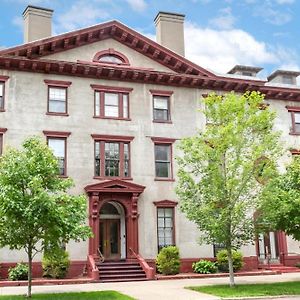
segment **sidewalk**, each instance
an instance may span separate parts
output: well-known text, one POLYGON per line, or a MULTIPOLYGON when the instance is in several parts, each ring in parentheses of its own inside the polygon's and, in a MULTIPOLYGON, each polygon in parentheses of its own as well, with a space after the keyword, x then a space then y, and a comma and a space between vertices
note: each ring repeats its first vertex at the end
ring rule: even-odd
MULTIPOLYGON (((56 286, 33 286, 33 293, 50 293, 63 292, 90 291, 111 290, 115 290, 133 297, 134 298, 140 300, 166 300, 207 300, 220 299, 217 297, 208 295, 184 289, 187 286, 194 286, 214 284, 227 284, 229 279, 228 278, 216 278, 194 279, 170 280, 149 281, 139 282, 104 283, 82 284, 56 286)), ((265 283, 289 281, 299 281, 300 285, 300 273, 289 273, 280 275, 238 277, 236 279, 236 283, 265 283)), ((0 288, 0 295, 17 294, 25 294, 27 289, 23 286, 21 287, 4 287, 0 288)))

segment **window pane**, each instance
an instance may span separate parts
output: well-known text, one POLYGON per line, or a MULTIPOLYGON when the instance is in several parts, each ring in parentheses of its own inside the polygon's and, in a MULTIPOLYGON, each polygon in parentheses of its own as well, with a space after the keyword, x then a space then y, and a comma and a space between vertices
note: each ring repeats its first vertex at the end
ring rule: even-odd
POLYGON ((105 113, 104 111, 105 116, 110 117, 118 117, 119 115, 119 111, 118 107, 110 106, 105 106, 105 113))
POLYGON ((154 109, 159 109, 168 110, 168 102, 169 98, 167 97, 154 97, 154 109))
POLYGON ((168 112, 169 111, 165 110, 154 109, 154 120, 162 120, 166 121, 169 120, 168 113, 168 112))
POLYGON ((53 151, 53 154, 57 157, 59 166, 59 175, 64 175, 65 173, 65 139, 61 139, 49 138, 48 140, 48 144, 49 148, 53 151))
POLYGON ((157 219, 157 224, 158 244, 158 250, 165 246, 172 245, 174 244, 173 235, 173 208, 158 208, 157 211, 158 218, 157 219), (166 215, 170 215, 167 218, 166 215))
POLYGON ((0 155, 2 155, 3 141, 3 136, 4 135, 0 134, 0 155))
POLYGON ((164 228, 165 227, 164 218, 160 218, 159 216, 158 220, 158 224, 157 222, 159 228, 164 228))
POLYGON ((51 88, 50 86, 49 91, 49 99, 54 100, 58 100, 65 101, 66 97, 66 89, 64 88, 51 88))
POLYGON ((118 106, 118 94, 112 93, 104 93, 105 101, 105 105, 109 105, 118 106))
POLYGON ((168 145, 155 145, 155 160, 158 161, 162 161, 169 162, 170 160, 170 146, 168 145))
POLYGON ((123 60, 122 60, 118 57, 114 55, 105 55, 99 58, 99 62, 103 62, 116 63, 120 64, 123 63, 123 60))
POLYGON ((62 113, 66 112, 66 106, 64 101, 49 100, 49 112, 55 112, 62 113))
POLYGON ((100 142, 95 142, 95 176, 100 176, 100 142))
POLYGON ((170 170, 169 172, 170 166, 169 168, 169 163, 160 162, 156 162, 156 177, 170 178, 168 177, 170 177, 170 170))
POLYGON ((105 175, 108 176, 119 176, 119 158, 120 160, 119 153, 120 155, 119 147, 119 143, 105 143, 105 175))
POLYGON ((100 116, 100 92, 95 92, 95 116, 100 116))
POLYGON ((127 94, 123 94, 123 116, 124 118, 128 118, 129 117, 128 106, 128 96, 127 94))
POLYGON ((294 113, 295 123, 300 123, 300 113, 294 113))
POLYGON ((158 217, 164 217, 164 208, 159 208, 157 209, 158 217))
POLYGON ((2 83, 0 83, 0 109, 4 109, 4 84, 2 83))
POLYGON ((165 215, 165 217, 172 217, 173 215, 173 208, 166 208, 164 209, 165 215))

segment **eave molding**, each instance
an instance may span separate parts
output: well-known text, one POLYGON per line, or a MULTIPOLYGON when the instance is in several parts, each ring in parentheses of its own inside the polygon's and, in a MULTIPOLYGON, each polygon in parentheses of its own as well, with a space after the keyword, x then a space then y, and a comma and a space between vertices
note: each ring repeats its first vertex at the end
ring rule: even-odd
POLYGON ((161 208, 173 208, 177 206, 178 204, 178 202, 170 200, 165 199, 165 200, 154 201, 153 203, 156 207, 161 208))

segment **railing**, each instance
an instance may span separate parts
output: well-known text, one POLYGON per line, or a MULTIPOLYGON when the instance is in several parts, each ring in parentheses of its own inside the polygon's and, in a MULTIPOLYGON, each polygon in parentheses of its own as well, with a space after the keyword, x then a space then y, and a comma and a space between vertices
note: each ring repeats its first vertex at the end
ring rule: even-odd
POLYGON ((133 255, 138 261, 140 265, 144 271, 146 275, 147 279, 153 279, 155 278, 154 269, 148 265, 148 264, 144 259, 144 258, 139 255, 140 254, 135 253, 133 249, 131 248, 129 248, 129 249, 133 255))
POLYGON ((88 276, 90 277, 94 280, 99 280, 99 271, 98 269, 95 261, 93 255, 89 255, 88 258, 88 276))
POLYGON ((100 263, 102 263, 106 260, 105 259, 100 249, 101 248, 96 249, 98 250, 98 254, 100 259, 99 258, 100 263))

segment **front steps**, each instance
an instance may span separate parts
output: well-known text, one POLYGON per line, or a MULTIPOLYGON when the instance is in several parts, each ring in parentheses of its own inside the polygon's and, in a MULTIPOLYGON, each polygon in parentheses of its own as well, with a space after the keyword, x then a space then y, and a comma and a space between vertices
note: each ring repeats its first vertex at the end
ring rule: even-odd
POLYGON ((300 272, 300 268, 289 266, 285 266, 282 264, 271 264, 269 265, 259 265, 259 269, 269 270, 273 271, 277 271, 281 273, 289 273, 300 272))
POLYGON ((110 261, 108 262, 98 263, 96 264, 99 270, 99 280, 102 282, 111 282, 138 281, 147 280, 145 273, 138 262, 139 261, 118 261, 114 262, 110 261))

